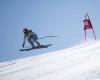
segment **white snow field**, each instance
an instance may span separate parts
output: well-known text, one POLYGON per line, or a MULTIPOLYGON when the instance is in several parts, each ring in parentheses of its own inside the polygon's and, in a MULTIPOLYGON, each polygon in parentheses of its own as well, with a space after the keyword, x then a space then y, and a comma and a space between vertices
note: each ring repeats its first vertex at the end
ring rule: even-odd
MULTIPOLYGON (((5 62, 1 62, 0 65, 0 80, 100 80, 100 41, 98 40, 96 41, 92 41, 84 43, 82 43, 73 47, 62 50, 52 52, 45 54, 43 54, 35 56, 24 58, 20 58, 18 59, 5 62)), ((34 53, 34 50, 33 51, 34 53)))

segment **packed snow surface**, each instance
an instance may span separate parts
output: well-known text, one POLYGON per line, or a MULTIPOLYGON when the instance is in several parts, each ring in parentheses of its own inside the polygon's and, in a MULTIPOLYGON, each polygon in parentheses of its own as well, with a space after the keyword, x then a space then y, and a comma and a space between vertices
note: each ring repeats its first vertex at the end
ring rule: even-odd
MULTIPOLYGON (((51 52, 49 53, 36 56, 29 57, 25 58, 20 58, 18 59, 5 62, 1 62, 0 65, 0 80, 100 80, 100 42, 99 40, 97 41, 92 41, 84 43, 82 43, 73 47, 62 50, 51 52)), ((33 51, 34 53, 34 50, 33 51)))

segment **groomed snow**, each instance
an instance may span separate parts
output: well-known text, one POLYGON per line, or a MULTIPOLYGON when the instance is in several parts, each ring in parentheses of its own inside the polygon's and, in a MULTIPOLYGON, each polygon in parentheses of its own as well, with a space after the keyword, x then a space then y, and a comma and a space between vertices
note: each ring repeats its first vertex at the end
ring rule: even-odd
POLYGON ((34 56, 26 58, 22 58, 5 62, 0 63, 0 80, 100 80, 100 41, 89 41, 91 42, 82 43, 76 46, 62 50, 51 52, 49 53, 36 56, 34 56))

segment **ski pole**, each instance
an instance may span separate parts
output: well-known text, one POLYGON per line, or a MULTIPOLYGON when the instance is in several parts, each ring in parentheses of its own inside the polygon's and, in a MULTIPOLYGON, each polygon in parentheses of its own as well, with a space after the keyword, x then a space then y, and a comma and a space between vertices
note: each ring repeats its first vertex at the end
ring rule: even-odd
POLYGON ((57 36, 45 36, 37 39, 41 39, 51 37, 59 37, 57 36))

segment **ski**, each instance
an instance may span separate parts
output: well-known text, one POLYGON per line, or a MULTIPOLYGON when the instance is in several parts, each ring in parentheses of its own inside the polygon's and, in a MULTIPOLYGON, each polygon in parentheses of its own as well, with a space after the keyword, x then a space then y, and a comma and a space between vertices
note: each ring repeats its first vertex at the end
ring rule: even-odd
POLYGON ((20 51, 29 51, 35 49, 47 48, 53 44, 49 44, 47 45, 42 45, 32 48, 28 48, 20 49, 20 51))

